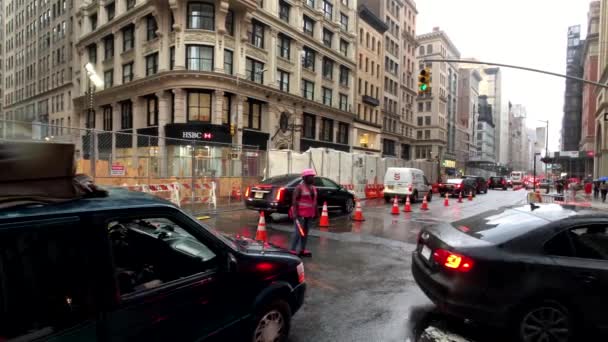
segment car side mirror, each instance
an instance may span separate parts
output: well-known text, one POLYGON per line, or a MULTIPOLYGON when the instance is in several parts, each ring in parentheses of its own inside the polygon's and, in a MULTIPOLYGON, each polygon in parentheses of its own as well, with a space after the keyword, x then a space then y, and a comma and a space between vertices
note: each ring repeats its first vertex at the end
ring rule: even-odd
POLYGON ((238 263, 237 260, 232 253, 228 253, 227 255, 226 262, 226 271, 231 273, 232 272, 236 272, 237 270, 238 263))

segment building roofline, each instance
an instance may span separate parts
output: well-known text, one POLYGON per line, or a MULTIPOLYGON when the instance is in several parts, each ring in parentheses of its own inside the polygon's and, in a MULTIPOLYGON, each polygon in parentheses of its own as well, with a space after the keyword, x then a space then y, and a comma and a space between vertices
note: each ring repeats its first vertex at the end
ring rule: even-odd
POLYGON ((387 31, 389 27, 365 5, 361 3, 358 8, 359 17, 364 21, 371 26, 380 33, 383 33, 387 31))
POLYGON ((442 30, 437 30, 439 31, 435 31, 423 34, 416 36, 416 40, 419 42, 422 40, 437 38, 444 39, 450 48, 451 49, 460 57, 460 53, 447 34, 442 30))

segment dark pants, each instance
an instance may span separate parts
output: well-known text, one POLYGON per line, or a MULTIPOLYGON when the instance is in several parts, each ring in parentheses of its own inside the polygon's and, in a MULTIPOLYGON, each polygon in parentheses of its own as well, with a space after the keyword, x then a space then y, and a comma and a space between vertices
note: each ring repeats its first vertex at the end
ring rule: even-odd
POLYGON ((308 218, 301 217, 294 219, 294 233, 292 237, 291 243, 290 250, 295 251, 298 253, 304 251, 306 246, 310 223, 313 221, 313 218, 308 218), (298 228, 297 221, 299 221, 302 228, 302 233, 298 228))
POLYGON ((596 200, 599 196, 599 190, 598 188, 594 188, 593 193, 594 198, 596 198, 596 200))
POLYGON ((608 190, 601 190, 601 194, 602 202, 605 202, 606 200, 606 198, 608 190))

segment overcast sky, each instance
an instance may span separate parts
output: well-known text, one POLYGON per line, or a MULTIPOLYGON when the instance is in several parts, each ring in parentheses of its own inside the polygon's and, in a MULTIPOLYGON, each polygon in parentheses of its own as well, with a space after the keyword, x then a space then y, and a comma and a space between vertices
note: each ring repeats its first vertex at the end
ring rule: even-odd
MULTIPOLYGON (((415 0, 419 14, 417 18, 417 35, 429 32, 437 25, 446 32, 463 57, 472 57, 482 61, 520 65, 564 74, 566 70, 567 27, 581 24, 581 35, 583 39, 586 34, 587 16, 590 0, 415 0)), ((549 139, 549 148, 553 151, 557 151, 563 110, 565 79, 539 74, 521 71, 503 69, 503 101, 510 101, 514 104, 523 104, 527 109, 529 127, 544 126, 537 119, 550 120, 549 139)))

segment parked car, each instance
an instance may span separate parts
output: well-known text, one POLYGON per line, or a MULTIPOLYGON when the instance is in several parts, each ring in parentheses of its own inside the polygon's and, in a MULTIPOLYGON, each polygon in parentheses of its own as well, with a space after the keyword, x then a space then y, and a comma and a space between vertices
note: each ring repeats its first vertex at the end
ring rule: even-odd
POLYGON ((477 184, 476 188, 476 192, 477 194, 481 194, 482 193, 487 194, 488 188, 488 184, 484 177, 478 176, 472 176, 468 175, 470 176, 465 176, 462 178, 467 178, 475 180, 477 184))
POLYGON ((445 183, 441 183, 439 186, 439 192, 441 197, 443 197, 447 194, 450 196, 458 196, 462 193, 462 197, 465 197, 472 193, 474 197, 476 193, 476 184, 475 180, 468 178, 463 178, 459 179, 450 179, 445 183))
POLYGON ((497 189, 507 190, 508 186, 508 184, 506 178, 502 176, 493 176, 489 178, 488 183, 488 187, 491 189, 497 189))
MULTIPOLYGON (((293 190, 302 182, 302 178, 300 174, 286 174, 265 179, 259 183, 246 189, 244 199, 245 204, 248 209, 265 212, 265 216, 270 217, 270 214, 275 213, 287 214, 292 203, 293 190)), ((315 177, 314 181, 314 185, 317 189, 318 197, 318 205, 320 209, 326 201, 329 210, 340 210, 345 213, 351 213, 354 208, 354 194, 350 192, 330 179, 323 177, 315 177)))
POLYGON ((420 231, 416 250, 412 254, 412 273, 418 285, 439 309, 453 315, 493 326, 508 327, 513 334, 512 341, 580 341, 574 334, 592 328, 608 329, 608 317, 605 313, 608 297, 604 291, 608 286, 608 233, 608 215, 587 209, 560 206, 555 203, 529 206, 513 207, 490 211, 450 224, 426 227, 420 231))
POLYGON ((432 197, 432 186, 428 181, 422 170, 413 168, 405 168, 389 167, 385 173, 384 184, 384 198, 387 203, 391 201, 395 197, 404 201, 407 196, 410 196, 410 201, 415 202, 422 199, 427 194, 427 201, 431 201, 432 197))
POLYGON ((167 341, 176 340, 191 341, 220 336, 225 340, 256 340, 255 336, 266 334, 282 341, 287 339, 292 315, 302 306, 306 286, 302 261, 284 250, 240 237, 227 237, 210 229, 169 202, 148 194, 113 188, 107 197, 86 198, 53 204, 4 208, 0 213, 0 252, 0 275, 2 282, 0 320, 0 335, 2 340, 56 340, 91 341, 100 337, 117 341, 167 341))

